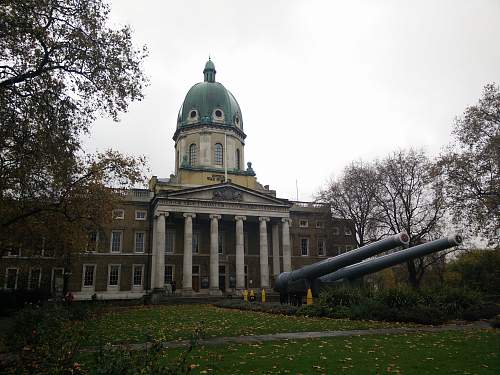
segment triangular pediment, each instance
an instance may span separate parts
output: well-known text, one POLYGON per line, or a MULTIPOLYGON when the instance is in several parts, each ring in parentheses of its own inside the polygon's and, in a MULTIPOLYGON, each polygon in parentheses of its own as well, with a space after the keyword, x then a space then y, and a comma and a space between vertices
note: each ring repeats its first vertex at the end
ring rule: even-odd
POLYGON ((250 189, 231 183, 225 183, 221 184, 211 185, 185 189, 178 191, 168 193, 168 199, 192 200, 234 202, 252 204, 283 205, 290 206, 288 200, 278 198, 250 189))

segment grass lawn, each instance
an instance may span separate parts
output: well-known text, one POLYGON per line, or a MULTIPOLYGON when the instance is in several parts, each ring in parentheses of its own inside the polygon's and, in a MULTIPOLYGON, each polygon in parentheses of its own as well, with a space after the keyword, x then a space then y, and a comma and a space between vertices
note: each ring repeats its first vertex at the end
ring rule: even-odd
MULTIPOLYGON (((472 330, 464 332, 418 333, 395 335, 373 336, 363 336, 344 338, 337 338, 268 342, 260 344, 232 344, 224 346, 197 347, 189 356, 187 364, 193 369, 193 374, 363 374, 390 373, 419 374, 500 374, 500 334, 498 330, 472 330)), ((166 351, 165 360, 173 364, 182 353, 180 349, 166 351)), ((89 354, 81 362, 84 368, 91 368, 91 358, 89 354)))
POLYGON ((104 342, 115 343, 131 343, 149 341, 148 336, 168 341, 190 338, 197 329, 201 329, 204 338, 222 336, 252 335, 285 332, 340 330, 355 329, 366 329, 399 326, 394 323, 359 321, 353 321, 341 319, 311 318, 279 315, 219 308, 208 305, 179 305, 175 306, 147 306, 111 309, 101 315, 96 319, 85 322, 85 329, 89 334, 89 338, 83 346, 96 345, 100 336, 104 342))

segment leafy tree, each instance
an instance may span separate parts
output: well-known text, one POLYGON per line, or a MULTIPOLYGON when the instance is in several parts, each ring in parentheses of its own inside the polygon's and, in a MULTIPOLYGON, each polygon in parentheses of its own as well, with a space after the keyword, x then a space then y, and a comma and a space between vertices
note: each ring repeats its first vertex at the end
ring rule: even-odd
POLYGON ((317 200, 330 204, 333 215, 350 221, 353 225, 355 230, 357 245, 362 246, 377 239, 377 204, 376 197, 379 193, 379 186, 377 173, 373 165, 360 161, 353 162, 345 168, 339 178, 330 180, 325 188, 318 195, 317 200))
POLYGON ((448 265, 445 277, 452 286, 457 286, 479 290, 491 295, 497 295, 500 288, 500 249, 488 250, 474 250, 463 253, 448 265))
POLYGON ((89 126, 98 116, 108 115, 116 121, 120 112, 126 111, 129 103, 142 98, 142 90, 147 81, 142 71, 142 61, 146 54, 145 48, 138 49, 133 46, 130 27, 112 29, 108 27, 109 6, 101 0, 0 0, 0 255, 15 246, 29 247, 26 238, 44 237, 53 249, 81 249, 87 228, 99 226, 110 216, 109 208, 125 189, 143 180, 144 159, 124 156, 114 150, 94 155, 86 155, 81 149, 81 135, 89 131, 89 126))
MULTIPOLYGON (((401 150, 396 152, 377 163, 380 186, 380 192, 376 197, 380 213, 380 226, 383 231, 396 234, 404 230, 410 237, 409 247, 425 242, 439 233, 440 221, 445 212, 445 203, 442 191, 442 182, 433 172, 433 165, 424 152, 411 149, 407 151, 401 150)), ((407 261, 408 280, 412 286, 418 287, 426 269, 431 263, 425 259, 436 261, 436 257, 428 257, 407 261)))
POLYGON ((489 240, 491 246, 499 246, 500 232, 499 212, 500 204, 500 94, 499 87, 493 84, 489 84, 484 87, 483 95, 478 104, 468 107, 460 118, 456 119, 453 131, 453 142, 441 157, 438 164, 445 179, 445 190, 447 198, 450 204, 455 222, 461 224, 469 236, 481 235, 489 240))

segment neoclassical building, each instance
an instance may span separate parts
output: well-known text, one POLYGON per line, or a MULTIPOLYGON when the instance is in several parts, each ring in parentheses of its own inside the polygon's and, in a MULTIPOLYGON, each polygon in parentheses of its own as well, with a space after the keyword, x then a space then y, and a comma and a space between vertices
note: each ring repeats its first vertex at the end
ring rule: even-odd
MULTIPOLYGON (((174 134, 175 172, 167 178, 152 177, 149 182, 149 189, 132 189, 121 205, 112 211, 112 226, 90 234, 88 246, 72 261, 68 285, 78 299, 87 299, 94 295, 100 298, 137 298, 149 293, 169 291, 174 280, 177 287, 176 295, 237 294, 247 288, 270 290, 278 274, 354 248, 354 233, 349 223, 332 217, 328 206, 305 202, 296 202, 277 197, 275 191, 259 183, 250 162, 245 163, 245 147, 246 137, 242 112, 234 95, 216 80, 216 68, 210 59, 203 70, 204 80, 189 89, 180 108, 174 134)), ((3 268, 1 284, 5 288, 46 287, 55 292, 60 289, 62 273, 67 272, 55 259, 51 264, 50 256, 42 257, 48 262, 34 262, 21 254, 11 254, 2 260, 3 268)))

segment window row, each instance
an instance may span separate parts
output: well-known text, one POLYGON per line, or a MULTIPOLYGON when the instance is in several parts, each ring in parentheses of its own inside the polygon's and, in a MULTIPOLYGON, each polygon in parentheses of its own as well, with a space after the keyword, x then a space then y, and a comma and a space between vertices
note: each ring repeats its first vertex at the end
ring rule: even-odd
MULTIPOLYGON (((107 285, 108 289, 115 290, 119 290, 121 284, 122 264, 110 264, 108 266, 107 285)), ((82 285, 83 289, 91 289, 95 288, 96 275, 97 271, 97 264, 83 264, 82 281, 82 285)), ((138 289, 142 289, 144 285, 144 276, 145 264, 134 264, 132 267, 131 282, 132 288, 138 289)))
MULTIPOLYGON (((5 289, 17 289, 18 285, 19 272, 19 268, 15 267, 11 267, 6 269, 5 273, 4 286, 5 289)), ((41 287, 42 273, 42 269, 39 267, 32 267, 29 269, 27 289, 37 289, 41 287)))
MULTIPOLYGON (((307 238, 301 238, 300 241, 300 255, 303 256, 309 256, 309 239, 307 238)), ((316 243, 317 256, 326 256, 326 243, 325 239, 318 239, 316 243)))
MULTIPOLYGON (((167 230, 165 237, 165 253, 170 254, 175 253, 175 230, 167 230)), ((194 255, 200 253, 200 232, 196 230, 192 232, 192 251, 194 255)), ((218 231, 218 254, 226 254, 226 236, 224 231, 218 231)), ((244 231, 244 252, 247 253, 248 247, 248 233, 244 231)))
MULTIPOLYGON (((214 164, 221 167, 224 166, 224 149, 222 143, 215 143, 214 148, 213 160, 214 164)), ((189 166, 196 166, 198 163, 198 147, 195 143, 189 145, 189 166)), ((241 161, 240 150, 236 148, 235 155, 235 163, 236 169, 241 170, 241 161)))
MULTIPOLYGON (((125 219, 125 210, 123 209, 113 209, 112 212, 112 218, 116 220, 121 220, 125 219)), ((147 219, 147 210, 135 210, 135 220, 143 221, 147 219)))
MULTIPOLYGON (((303 219, 299 219, 299 227, 302 228, 308 228, 309 226, 309 220, 303 219)), ((319 229, 325 228, 324 227, 324 222, 322 221, 316 221, 316 223, 315 227, 319 229)), ((339 227, 335 226, 333 227, 332 228, 332 234, 335 235, 339 235, 340 231, 339 227)), ((350 228, 346 227, 345 229, 344 227, 344 233, 347 237, 352 235, 352 231, 350 228)))
MULTIPOLYGON (((123 230, 111 230, 110 236, 109 249, 111 253, 121 253, 123 250, 123 230)), ((145 251, 146 231, 134 231, 134 241, 133 248, 135 253, 144 253, 145 251)), ((100 234, 97 230, 89 233, 86 252, 97 252, 99 248, 100 234)))
MULTIPOLYGON (((300 219, 299 222, 299 227, 304 228, 308 228, 309 226, 309 220, 304 219, 300 219)), ((324 221, 316 221, 315 227, 318 228, 324 228, 324 221)))
MULTIPOLYGON (((212 119, 216 122, 220 123, 224 123, 226 119, 225 120, 225 115, 223 110, 220 108, 215 108, 212 113, 212 119)), ((200 120, 199 119, 199 115, 198 110, 197 110, 193 108, 189 112, 188 123, 195 123, 200 120)), ((239 114, 235 114, 233 118, 233 121, 235 125, 239 127, 241 122, 239 114)))

